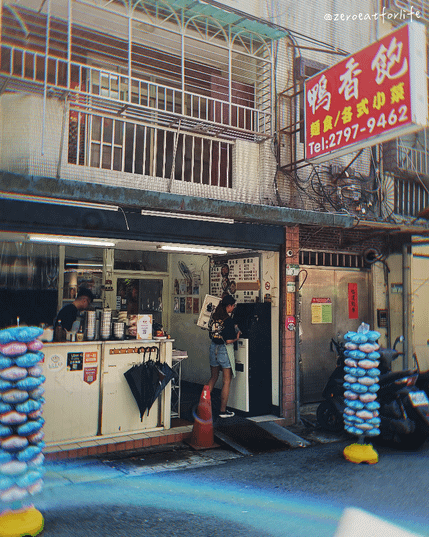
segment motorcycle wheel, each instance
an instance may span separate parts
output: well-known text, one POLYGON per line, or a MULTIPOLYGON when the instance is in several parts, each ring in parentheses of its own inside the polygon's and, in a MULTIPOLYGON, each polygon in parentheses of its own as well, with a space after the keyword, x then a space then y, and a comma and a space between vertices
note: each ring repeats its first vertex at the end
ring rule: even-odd
POLYGON ((320 426, 324 429, 330 432, 338 432, 342 430, 344 426, 342 416, 338 411, 333 404, 328 401, 323 401, 318 407, 316 413, 317 421, 320 426))

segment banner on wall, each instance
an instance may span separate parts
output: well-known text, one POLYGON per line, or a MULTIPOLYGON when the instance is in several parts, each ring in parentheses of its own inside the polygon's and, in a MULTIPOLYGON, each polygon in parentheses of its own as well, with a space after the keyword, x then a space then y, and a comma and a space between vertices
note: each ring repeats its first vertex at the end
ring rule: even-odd
POLYGON ((357 283, 348 283, 348 299, 349 315, 349 319, 358 319, 359 315, 358 310, 358 290, 357 283))

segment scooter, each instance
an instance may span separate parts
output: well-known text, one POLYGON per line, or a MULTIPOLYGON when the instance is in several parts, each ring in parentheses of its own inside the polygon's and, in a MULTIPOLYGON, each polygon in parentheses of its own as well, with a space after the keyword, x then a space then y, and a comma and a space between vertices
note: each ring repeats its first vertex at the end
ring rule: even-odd
MULTIPOLYGON (((380 436, 382 440, 392 441, 400 447, 406 449, 418 449, 429 437, 429 400, 425 392, 415 387, 419 374, 419 367, 416 355, 413 355, 416 365, 412 370, 391 372, 392 361, 404 354, 396 350, 396 346, 405 339, 401 336, 396 339, 392 349, 379 348, 380 358, 380 363, 378 367, 380 371, 379 382, 380 389, 377 394, 377 400, 380 404, 379 414, 380 420, 380 436)), ((337 365, 327 382, 322 394, 324 399, 317 409, 317 422, 324 429, 331 432, 339 432, 344 428, 343 413, 345 406, 343 382, 345 361, 344 344, 333 339, 331 339, 331 350, 335 350, 337 354, 337 365)))

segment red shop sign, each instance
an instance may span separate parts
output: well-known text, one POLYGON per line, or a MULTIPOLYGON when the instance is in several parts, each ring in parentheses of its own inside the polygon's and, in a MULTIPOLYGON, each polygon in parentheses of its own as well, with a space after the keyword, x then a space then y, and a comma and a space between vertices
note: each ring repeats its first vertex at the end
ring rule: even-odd
POLYGON ((425 74, 426 70, 426 35, 424 25, 414 22, 403 26, 362 50, 349 56, 334 66, 319 73, 306 81, 304 89, 305 101, 305 157, 307 161, 320 162, 415 131, 427 124, 427 82, 425 74))

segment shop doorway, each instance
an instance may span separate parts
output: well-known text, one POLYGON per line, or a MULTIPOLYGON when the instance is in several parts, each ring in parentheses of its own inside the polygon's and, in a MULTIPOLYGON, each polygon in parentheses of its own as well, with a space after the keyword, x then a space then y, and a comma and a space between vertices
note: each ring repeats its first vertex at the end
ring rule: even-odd
POLYGON ((301 287, 301 320, 300 329, 301 333, 300 354, 300 397, 301 403, 316 402, 322 400, 322 391, 328 379, 336 364, 335 354, 330 349, 331 338, 341 337, 349 330, 356 330, 362 322, 370 324, 371 316, 370 285, 370 271, 363 269, 323 268, 314 267, 301 267, 308 275, 301 287))
POLYGON ((153 323, 164 326, 167 321, 166 315, 164 313, 164 306, 166 303, 166 295, 168 287, 167 282, 167 278, 158 276, 140 276, 133 273, 116 275, 115 279, 114 288, 116 292, 116 309, 119 311, 126 311, 128 315, 148 314, 152 315, 153 323))

